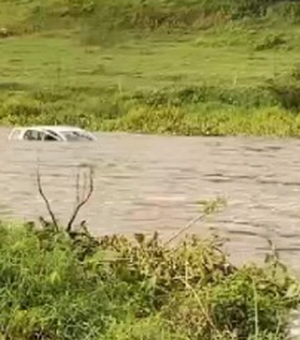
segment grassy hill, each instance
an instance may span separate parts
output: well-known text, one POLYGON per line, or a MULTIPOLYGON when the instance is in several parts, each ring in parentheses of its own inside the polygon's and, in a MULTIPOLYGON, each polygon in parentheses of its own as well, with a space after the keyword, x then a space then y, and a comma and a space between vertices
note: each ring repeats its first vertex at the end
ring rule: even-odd
POLYGON ((300 118, 298 114, 300 103, 300 70, 299 66, 300 4, 294 1, 254 0, 240 1, 226 0, 196 1, 120 0, 112 2, 107 0, 79 0, 11 1, 0 0, 0 109, 0 123, 5 125, 45 123, 49 124, 60 123, 75 124, 95 130, 115 130, 154 133, 166 133, 190 135, 235 135, 239 134, 297 136, 300 129, 300 118))

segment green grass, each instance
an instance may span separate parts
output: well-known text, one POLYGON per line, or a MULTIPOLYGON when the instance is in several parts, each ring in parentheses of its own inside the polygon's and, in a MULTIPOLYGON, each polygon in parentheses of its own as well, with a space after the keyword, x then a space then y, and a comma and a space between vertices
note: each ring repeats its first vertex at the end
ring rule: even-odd
POLYGON ((172 5, 167 1, 165 5, 158 1, 147 1, 147 6, 142 7, 134 0, 121 2, 114 5, 104 1, 73 1, 60 0, 55 3, 49 0, 42 4, 34 0, 23 2, 9 2, 2 0, 0 13, 1 25, 8 27, 9 37, 0 39, 0 124, 5 125, 45 123, 49 124, 64 123, 79 125, 94 130, 123 131, 193 135, 262 135, 297 136, 300 132, 298 112, 300 107, 296 99, 300 88, 299 79, 292 74, 298 67, 300 28, 298 24, 298 5, 293 3, 269 5, 259 2, 264 15, 257 15, 250 2, 243 7, 231 1, 212 1, 211 6, 203 2, 198 6, 182 1, 172 5))
POLYGON ((75 39, 65 38, 32 36, 19 39, 3 40, 0 45, 3 52, 0 57, 2 82, 16 81, 31 86, 53 86, 96 87, 108 86, 117 87, 121 86, 123 90, 142 87, 150 87, 154 88, 176 84, 190 85, 205 82, 210 84, 235 85, 256 85, 273 76, 275 72, 288 71, 297 61, 297 51, 280 51, 273 55, 275 51, 267 52, 253 52, 244 48, 225 46, 210 46, 208 36, 207 41, 200 42, 201 35, 186 38, 183 42, 162 41, 149 38, 145 41, 131 38, 128 42, 109 48, 81 46, 75 39))
POLYGON ((299 284, 273 256, 262 268, 250 264, 238 269, 228 262, 226 255, 221 252, 216 240, 188 237, 175 248, 167 246, 155 236, 151 239, 139 234, 132 240, 119 236, 102 237, 98 241, 87 234, 56 232, 52 228, 38 229, 32 225, 12 225, 2 222, 0 226, 0 306, 0 337, 4 339, 50 339, 57 340, 78 339, 117 340, 134 339, 138 340, 239 339, 283 339, 287 331, 290 309, 297 306, 299 299, 299 284))
MULTIPOLYGON (((300 131, 300 73, 298 64, 300 28, 298 24, 300 6, 292 3, 280 4, 276 1, 248 1, 218 0, 193 2, 148 0, 143 7, 139 1, 70 0, 24 1, 0 0, 1 27, 7 27, 7 35, 0 30, 0 124, 5 125, 42 124, 73 124, 97 130, 194 135, 262 135, 297 136, 300 131)), ((12 225, 0 222, 0 339, 13 340, 51 339, 56 340, 80 339, 93 340, 227 340, 257 340, 284 339, 289 319, 288 312, 299 304, 299 283, 273 255, 261 268, 251 263, 239 269, 233 266, 214 241, 189 237, 174 248, 164 244, 155 237, 148 239, 138 234, 133 241, 118 235, 97 240, 87 233, 68 233, 47 228, 37 230, 33 225, 12 225)))

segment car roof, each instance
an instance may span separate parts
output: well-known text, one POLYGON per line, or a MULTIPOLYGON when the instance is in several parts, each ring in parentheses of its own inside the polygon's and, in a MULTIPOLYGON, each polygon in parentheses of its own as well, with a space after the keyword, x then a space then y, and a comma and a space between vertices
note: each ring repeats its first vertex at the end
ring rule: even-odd
POLYGON ((27 128, 38 129, 47 130, 51 130, 59 132, 70 131, 84 131, 84 130, 78 127, 70 126, 31 126, 27 128))
POLYGON ((40 130, 50 130, 58 132, 77 131, 83 132, 84 131, 82 128, 71 126, 66 126, 68 125, 63 126, 37 125, 39 126, 35 126, 17 127, 13 129, 16 130, 25 130, 29 129, 40 130))

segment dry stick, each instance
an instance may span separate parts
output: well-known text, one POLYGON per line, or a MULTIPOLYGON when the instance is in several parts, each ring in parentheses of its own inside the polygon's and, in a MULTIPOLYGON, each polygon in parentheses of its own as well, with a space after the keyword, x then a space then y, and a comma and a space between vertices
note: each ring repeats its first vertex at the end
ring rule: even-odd
POLYGON ((254 298, 254 304, 255 320, 254 319, 255 325, 255 340, 258 340, 259 332, 259 324, 258 307, 258 301, 257 292, 254 280, 252 282, 254 298))
POLYGON ((44 201, 46 205, 47 210, 51 218, 53 225, 54 226, 56 231, 60 230, 59 229, 58 225, 57 220, 53 211, 51 207, 50 203, 48 199, 44 193, 41 182, 41 179, 38 167, 37 169, 37 178, 38 190, 40 195, 44 201))
POLYGON ((204 219, 204 218, 208 215, 204 213, 202 214, 197 216, 187 224, 183 227, 167 241, 165 244, 166 245, 170 244, 171 242, 183 233, 189 229, 196 223, 199 221, 204 219))
POLYGON ((94 186, 92 169, 90 169, 89 184, 89 189, 88 193, 85 198, 84 198, 77 204, 71 217, 67 225, 66 231, 69 232, 70 232, 73 224, 81 208, 88 202, 91 197, 94 190, 94 186))
POLYGON ((167 245, 170 243, 180 235, 184 232, 191 228, 194 224, 201 220, 204 220, 209 214, 210 216, 213 211, 214 213, 214 209, 209 209, 205 211, 202 214, 198 215, 176 233, 164 244, 167 245))

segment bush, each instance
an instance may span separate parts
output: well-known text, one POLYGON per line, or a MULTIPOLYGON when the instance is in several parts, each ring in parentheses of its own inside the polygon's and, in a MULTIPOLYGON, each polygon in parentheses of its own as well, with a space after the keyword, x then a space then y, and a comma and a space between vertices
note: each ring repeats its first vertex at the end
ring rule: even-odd
POLYGON ((1 283, 0 300, 0 335, 6 339, 98 339, 174 339, 178 340, 223 338, 249 339, 253 336, 283 334, 289 310, 298 304, 299 283, 290 276, 276 258, 261 268, 251 265, 239 269, 231 265, 214 240, 202 240, 196 237, 188 237, 175 247, 170 247, 160 241, 157 234, 150 239, 139 233, 131 240, 121 236, 110 236, 94 239, 89 233, 56 231, 49 227, 40 229, 31 224, 19 226, 0 223, 0 279, 1 283))
POLYGON ((4 16, 2 21, 6 23, 9 30, 15 34, 28 33, 50 29, 67 28, 74 28, 81 24, 83 28, 82 35, 82 41, 102 44, 110 40, 114 32, 131 29, 156 30, 167 29, 168 31, 183 28, 189 30, 213 27, 220 24, 249 17, 254 18, 263 18, 269 16, 278 17, 295 21, 299 20, 299 5, 293 1, 267 0, 244 0, 240 1, 230 0, 213 0, 209 1, 203 0, 198 1, 190 0, 146 0, 142 1, 134 0, 117 0, 113 2, 106 0, 50 0, 42 2, 35 0, 24 2, 12 1, 10 6, 2 0, 1 5, 4 9, 3 13, 10 12, 8 18, 4 16), (14 18, 13 13, 21 13, 18 17, 14 18))
POLYGON ((299 83, 300 77, 300 70, 299 65, 295 65, 291 71, 291 72, 286 74, 280 75, 271 79, 267 83, 267 87, 270 92, 281 106, 289 110, 299 112, 300 108, 300 81, 299 83))
POLYGON ((276 35, 268 35, 264 37, 258 42, 255 44, 254 49, 258 51, 261 51, 270 49, 274 49, 282 46, 286 44, 287 42, 286 38, 282 35, 274 34, 276 35))
POLYGON ((296 1, 279 1, 275 6, 271 6, 268 10, 267 12, 267 16, 281 19, 288 20, 295 23, 299 22, 300 16, 300 4, 296 1))
POLYGON ((180 107, 189 104, 207 103, 212 102, 247 108, 259 107, 273 105, 275 102, 269 91, 263 87, 232 87, 234 88, 217 86, 200 85, 198 86, 188 86, 164 88, 157 90, 145 92, 138 92, 132 95, 132 99, 136 100, 140 104, 145 104, 153 107, 168 106, 168 105, 180 107))

